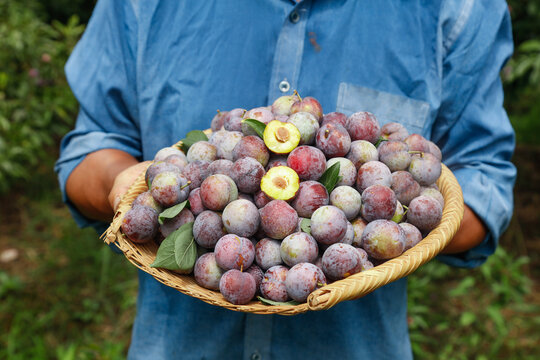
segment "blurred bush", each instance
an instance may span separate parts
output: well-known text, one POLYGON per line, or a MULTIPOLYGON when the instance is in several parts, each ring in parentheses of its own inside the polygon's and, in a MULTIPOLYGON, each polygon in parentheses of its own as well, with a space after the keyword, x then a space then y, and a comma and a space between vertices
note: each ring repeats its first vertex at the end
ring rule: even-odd
POLYGON ((49 24, 41 17, 42 9, 37 2, 17 2, 6 0, 0 0, 0 62, 3 66, 0 70, 0 192, 5 192, 15 181, 28 178, 32 173, 32 168, 43 162, 51 163, 57 155, 56 150, 58 139, 72 127, 77 111, 77 103, 68 86, 64 74, 63 68, 68 56, 84 29, 76 16, 71 16, 66 25, 54 20, 49 24))
POLYGON ((503 70, 502 74, 505 90, 505 105, 515 130, 518 144, 540 145, 540 140, 537 135, 540 131, 540 88, 540 0, 509 0, 509 6, 512 19, 515 48, 514 55, 503 70))
POLYGON ((41 0, 40 3, 47 21, 57 20, 64 23, 68 21, 73 14, 77 14, 79 17, 82 23, 87 23, 97 0, 41 0))

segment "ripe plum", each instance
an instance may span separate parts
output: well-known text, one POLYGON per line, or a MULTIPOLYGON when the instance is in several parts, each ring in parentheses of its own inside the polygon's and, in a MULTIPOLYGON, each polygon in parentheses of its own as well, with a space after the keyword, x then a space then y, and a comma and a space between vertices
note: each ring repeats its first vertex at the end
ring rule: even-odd
POLYGON ((363 248, 370 256, 376 259, 389 259, 399 256, 404 251, 406 239, 405 234, 401 227, 393 221, 387 220, 375 220, 370 222, 369 222, 364 230, 362 237, 363 248))
POLYGON ((359 214, 361 207, 361 196, 359 192, 350 186, 339 186, 334 189, 330 195, 330 204, 337 207, 343 211, 348 221, 349 220, 353 220, 359 214))
POLYGON ((327 123, 321 126, 316 135, 316 146, 324 153, 327 158, 339 157, 343 157, 349 152, 351 144, 351 139, 348 132, 344 127, 338 124, 327 123))
POLYGON ((249 239, 232 234, 227 234, 218 240, 214 250, 216 259, 218 266, 225 270, 234 269, 242 270, 248 268, 253 262, 255 254, 255 249, 252 242, 249 239))
POLYGON ((357 189, 361 192, 370 186, 377 184, 382 185, 389 187, 391 186, 392 175, 390 169, 383 163, 379 161, 369 161, 361 166, 358 172, 356 185, 357 189))
POLYGON ((322 175, 326 169, 326 159, 324 153, 319 149, 312 146, 302 145, 291 151, 287 159, 287 165, 296 172, 301 180, 318 180, 322 175))
POLYGON ((153 209, 147 206, 137 205, 128 210, 123 219, 121 227, 123 232, 129 239, 135 243, 145 243, 152 240, 156 236, 158 229, 158 213, 153 209))
POLYGON ((350 245, 341 243, 336 243, 327 248, 322 257, 322 265, 324 274, 329 278, 333 280, 339 280, 359 272, 362 270, 362 263, 360 255, 354 247, 350 245))
POLYGON ((289 296, 287 292, 285 281, 289 270, 288 268, 282 265, 277 265, 270 268, 265 272, 260 288, 261 293, 264 298, 269 299, 274 301, 283 302, 289 300, 289 296))
POLYGON ((381 132, 379 124, 377 120, 373 114, 368 112, 357 112, 348 117, 346 124, 346 128, 349 133, 352 140, 366 140, 374 144, 378 141, 381 132))
POLYGON ((197 260, 193 269, 195 281, 201 286, 207 289, 215 290, 219 290, 219 286, 220 280, 223 274, 224 274, 224 270, 219 267, 215 259, 215 254, 211 251, 200 256, 197 260))
POLYGON ((219 239, 226 235, 221 215, 211 210, 205 210, 198 215, 194 220, 193 231, 194 238, 198 245, 205 248, 210 249, 214 247, 219 239))
POLYGON ((223 223, 228 232, 245 237, 249 237, 255 234, 259 228, 260 218, 258 209, 254 203, 244 199, 240 199, 230 202, 223 211, 222 216, 223 223))
POLYGON ((423 195, 417 197, 410 202, 407 214, 408 222, 416 226, 421 232, 428 232, 435 228, 439 223, 442 217, 442 208, 439 202, 435 198, 423 195))
POLYGON ((275 239, 283 239, 294 231, 298 222, 298 214, 288 203, 282 200, 273 200, 259 210, 261 225, 262 229, 268 237, 275 239))
POLYGON ((389 187, 381 185, 372 185, 363 191, 361 196, 362 200, 361 215, 368 222, 379 219, 390 219, 394 216, 396 207, 396 197, 393 191, 389 187))
POLYGON ((347 220, 345 215, 342 210, 334 206, 329 205, 327 206, 323 206, 314 211, 311 217, 311 235, 320 243, 328 245, 339 242, 345 236, 347 229, 347 220))
POLYGON ((317 243, 313 237, 306 233, 302 232, 296 232, 285 237, 281 243, 280 252, 283 262, 289 266, 293 266, 299 263, 307 262, 311 263, 315 261, 318 255, 318 248, 317 243))
POLYGON ((296 210, 299 216, 303 217, 310 218, 314 211, 320 207, 329 204, 329 196, 325 187, 320 183, 316 181, 302 181, 300 185, 295 197, 291 203, 292 207, 296 210))
POLYGON ((234 269, 231 269, 224 273, 221 278, 219 284, 219 290, 226 300, 236 305, 246 304, 253 299, 256 293, 256 282, 254 278, 251 274, 234 269))
POLYGON ((303 262, 295 265, 288 271, 285 282, 287 293, 292 299, 298 302, 305 302, 310 293, 322 286, 326 284, 326 278, 323 272, 318 267, 311 263, 303 262))
POLYGON ((265 271, 273 266, 280 265, 283 263, 281 256, 280 249, 281 245, 280 241, 269 238, 264 238, 258 242, 255 247, 255 260, 258 265, 265 271))

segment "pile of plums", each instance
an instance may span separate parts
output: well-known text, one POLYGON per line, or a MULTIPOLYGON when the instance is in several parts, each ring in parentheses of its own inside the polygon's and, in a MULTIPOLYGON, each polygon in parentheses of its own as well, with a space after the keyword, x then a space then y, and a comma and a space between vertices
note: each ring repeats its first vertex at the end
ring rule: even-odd
POLYGON ((161 148, 146 172, 147 191, 139 195, 123 219, 122 231, 133 242, 165 241, 186 224, 193 226, 188 235, 197 250, 185 273, 192 273, 197 283, 204 288, 218 290, 232 304, 246 304, 257 296, 280 303, 289 301, 304 302, 312 291, 326 284, 365 270, 397 256, 415 245, 441 221, 444 200, 435 183, 441 172, 441 152, 434 143, 417 134, 410 134, 399 122, 380 125, 374 115, 368 112, 358 112, 348 116, 338 112, 323 114, 321 104, 312 97, 301 98, 296 94, 279 98, 270 106, 247 110, 239 108, 217 114, 212 121, 210 137, 193 143, 185 153, 174 147, 161 148), (187 201, 187 205, 175 216, 158 221, 159 214, 187 201))

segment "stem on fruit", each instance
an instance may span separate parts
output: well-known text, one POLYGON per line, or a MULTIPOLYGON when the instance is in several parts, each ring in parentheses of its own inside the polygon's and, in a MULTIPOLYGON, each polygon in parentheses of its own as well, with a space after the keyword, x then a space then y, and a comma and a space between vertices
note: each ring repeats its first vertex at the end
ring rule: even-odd
POLYGON ((294 90, 293 95, 296 95, 301 102, 302 100, 302 99, 298 92, 296 91, 298 90, 294 90))
POLYGON ((383 137, 379 137, 376 143, 375 142, 375 147, 378 148, 378 147, 382 142, 387 141, 388 141, 388 139, 383 137))
POLYGON ((180 188, 181 190, 187 187, 191 184, 191 181, 188 181, 186 184, 181 186, 180 188))

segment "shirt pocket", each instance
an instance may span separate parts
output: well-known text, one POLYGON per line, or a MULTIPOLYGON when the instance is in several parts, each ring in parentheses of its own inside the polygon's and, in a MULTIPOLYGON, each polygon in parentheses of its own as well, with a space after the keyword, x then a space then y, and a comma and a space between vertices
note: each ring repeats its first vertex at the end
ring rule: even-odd
POLYGON ((390 122, 398 122, 405 126, 410 133, 415 133, 422 134, 429 112, 429 103, 403 96, 342 82, 339 87, 336 110, 347 115, 360 111, 368 111, 375 115, 381 126, 390 122))

